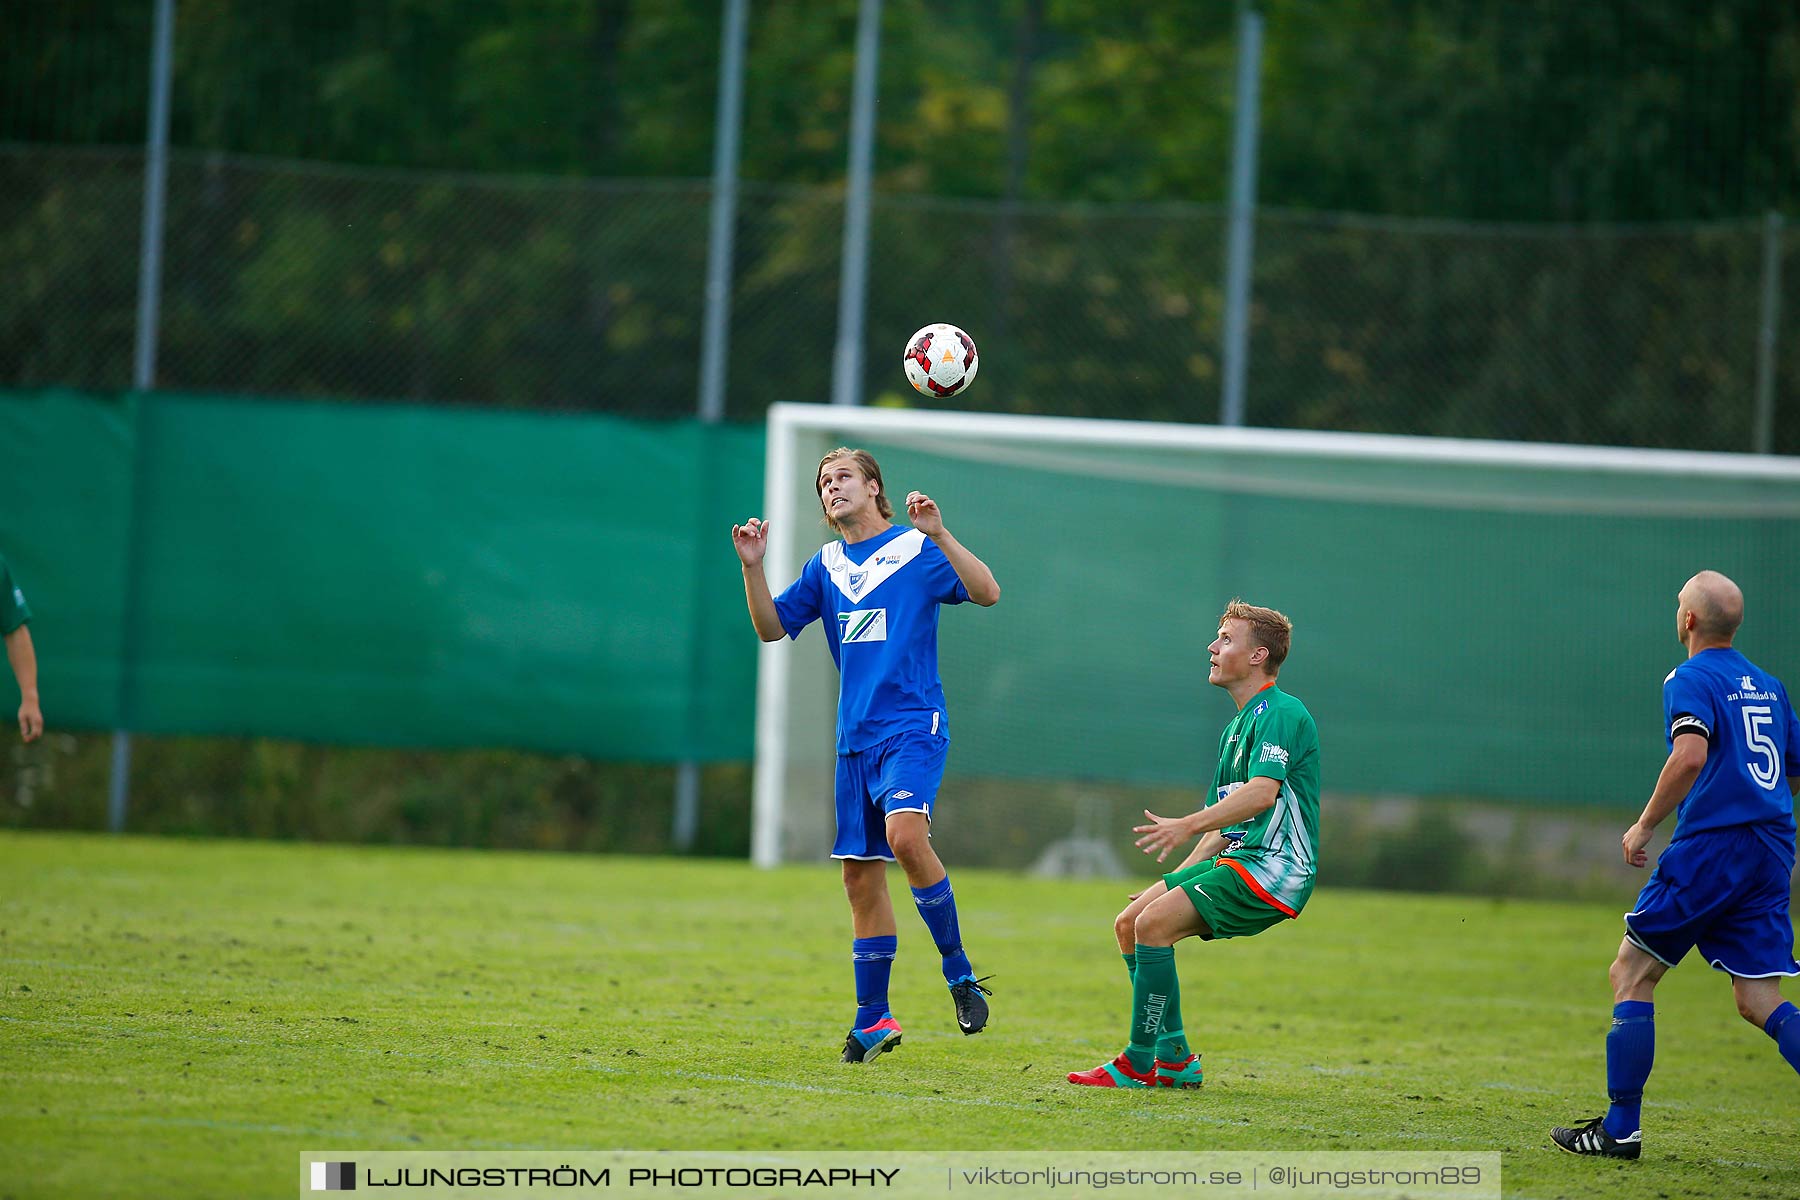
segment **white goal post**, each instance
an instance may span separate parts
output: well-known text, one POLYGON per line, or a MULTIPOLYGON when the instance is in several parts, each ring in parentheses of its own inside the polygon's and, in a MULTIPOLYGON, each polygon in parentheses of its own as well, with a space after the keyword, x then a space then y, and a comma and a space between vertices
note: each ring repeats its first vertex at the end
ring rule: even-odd
MULTIPOLYGON (((1051 614, 1065 611, 1078 627, 1115 614, 1120 605, 1071 595, 1063 582, 1033 610, 1045 551, 1033 539, 1070 539, 1059 580, 1079 580, 1082 565, 1135 578, 1162 568, 1169 544, 1183 551, 1168 603, 1185 625, 1179 642, 1147 650, 1126 676, 1149 691, 1142 711, 1099 733, 1118 742, 1117 758, 1144 759, 1134 731, 1145 726, 1145 746, 1187 737, 1183 761, 1208 758, 1184 725, 1160 723, 1211 699, 1187 677, 1162 678, 1163 661, 1205 646, 1221 599, 1237 594, 1280 607, 1305 593, 1294 662, 1328 708, 1369 649, 1337 648, 1331 640, 1394 603, 1371 579, 1397 571, 1422 606, 1470 605, 1484 637, 1509 637, 1509 597, 1488 594, 1516 584, 1518 604, 1535 603, 1558 571, 1580 574, 1581 605, 1632 605, 1644 600, 1665 614, 1686 565, 1736 570, 1767 621, 1775 620, 1775 583, 1800 585, 1800 460, 1783 457, 780 403, 768 410, 764 498, 769 586, 779 594, 829 534, 820 520, 812 476, 820 455, 839 444, 872 448, 895 495, 917 487, 940 498, 960 484, 945 520, 970 549, 996 567, 1006 598, 1026 611, 962 636, 1002 647, 982 663, 974 695, 948 695, 953 731, 980 743, 995 722, 1013 721, 1004 743, 1027 747, 1060 708, 1114 710, 1117 685, 1089 662, 1032 678, 1040 646, 1070 642, 1051 614), (1313 561, 1294 564, 1245 552, 1232 532, 1243 525, 1313 561), (1060 534, 1059 495, 1078 490, 1084 521, 1098 507, 1113 506, 1088 529, 1060 534), (1608 552, 1624 556, 1595 579, 1581 569, 1608 552), (887 455, 931 464, 898 479, 887 455), (1747 529, 1746 540, 1722 544, 1718 530, 1747 529)), ((763 867, 824 855, 830 837, 836 673, 817 633, 760 647, 751 859, 763 867)), ((1669 656, 1666 646, 1640 652, 1623 642, 1617 653, 1586 661, 1595 673, 1627 671, 1619 694, 1637 697, 1641 673, 1669 656)), ((1333 756, 1326 787, 1362 781, 1347 715, 1333 728, 1314 706, 1333 756)), ((1445 726, 1505 754, 1533 731, 1531 713, 1496 733, 1473 719, 1445 726)), ((1413 786, 1467 795, 1486 778, 1478 762, 1465 775, 1444 767, 1421 768, 1413 786)), ((952 749, 950 769, 1028 777, 1034 766, 979 747, 973 762, 952 749)), ((1467 657, 1462 669, 1491 693, 1532 681, 1467 657)), ((1094 758, 1048 754, 1047 778, 1084 778, 1094 758)), ((1607 730, 1596 732, 1597 754, 1634 755, 1607 730)), ((1124 617, 1092 635, 1126 644, 1124 617)), ((1150 763, 1144 778, 1175 779, 1176 765, 1150 763)), ((1495 794, 1518 794, 1519 780, 1495 779, 1495 794)), ((975 630, 985 611, 957 629, 975 630)), ((1210 760, 1192 769, 1210 778, 1210 760)))

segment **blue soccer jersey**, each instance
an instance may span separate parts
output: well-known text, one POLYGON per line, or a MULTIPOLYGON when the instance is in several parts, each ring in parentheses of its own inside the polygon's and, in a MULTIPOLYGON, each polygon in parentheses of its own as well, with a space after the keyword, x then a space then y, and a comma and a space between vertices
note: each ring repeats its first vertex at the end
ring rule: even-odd
POLYGON ((937 664, 938 605, 965 602, 970 596, 942 551, 918 530, 896 526, 858 543, 829 542, 805 564, 797 580, 774 599, 777 613, 787 636, 795 639, 811 621, 822 619, 831 654, 841 673, 836 745, 839 755, 861 751, 899 733, 917 730, 948 737, 944 696, 937 664))
POLYGON ((1800 771, 1800 726, 1783 685, 1732 648, 1712 648, 1694 655, 1669 674, 1664 683, 1665 737, 1671 748, 1675 738, 1689 732, 1707 737, 1708 756, 1699 776, 1679 807, 1671 844, 1700 833, 1742 826, 1754 829, 1762 842, 1778 852, 1791 869, 1794 862, 1796 827, 1789 781, 1800 771))

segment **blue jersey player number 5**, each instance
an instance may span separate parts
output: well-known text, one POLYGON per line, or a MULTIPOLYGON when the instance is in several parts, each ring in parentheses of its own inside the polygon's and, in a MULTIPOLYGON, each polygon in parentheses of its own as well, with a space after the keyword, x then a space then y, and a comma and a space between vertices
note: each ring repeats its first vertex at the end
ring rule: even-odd
POLYGON ((1666 742, 1672 747, 1675 738, 1691 733, 1708 739, 1708 755, 1699 775, 1680 805, 1671 845, 1707 831, 1743 826, 1793 868, 1796 829, 1789 783, 1800 771, 1800 724, 1782 684, 1732 647, 1702 650, 1671 671, 1664 684, 1666 742))

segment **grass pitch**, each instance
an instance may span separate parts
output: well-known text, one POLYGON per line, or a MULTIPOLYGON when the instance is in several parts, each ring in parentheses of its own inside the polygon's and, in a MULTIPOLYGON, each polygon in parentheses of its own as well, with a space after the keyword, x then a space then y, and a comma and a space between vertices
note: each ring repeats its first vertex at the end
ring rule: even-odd
POLYGON ((292 1195, 297 1151, 316 1149, 1048 1149, 1503 1150, 1507 1196, 1791 1197, 1800 1194, 1800 1083, 1766 1037, 1735 1016, 1726 978, 1690 960, 1658 990, 1658 1058, 1647 1099, 1645 1159, 1635 1164, 1576 1159, 1548 1145, 1548 1126, 1603 1111, 1607 982, 1623 904, 1566 905, 1321 890, 1300 922, 1247 941, 1179 948, 1186 1026, 1208 1065, 1200 1093, 1103 1092, 1069 1086, 1063 1076, 1115 1054, 1126 1035, 1127 983, 1109 932, 1126 887, 960 870, 954 876, 971 956, 996 989, 989 1032, 961 1038, 929 944, 895 872, 902 937, 892 996, 906 1042, 873 1065, 837 1063, 849 1012, 848 915, 829 865, 757 872, 739 863, 6 833, 0 848, 0 1197, 292 1195))

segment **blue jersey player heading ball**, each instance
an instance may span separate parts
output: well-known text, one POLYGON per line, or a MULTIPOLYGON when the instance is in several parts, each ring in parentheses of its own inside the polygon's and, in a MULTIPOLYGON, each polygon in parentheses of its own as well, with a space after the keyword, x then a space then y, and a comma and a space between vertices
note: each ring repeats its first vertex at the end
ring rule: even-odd
POLYGON ((764 573, 766 523, 754 517, 732 528, 753 625, 764 642, 797 637, 817 619, 840 672, 837 742, 835 858, 840 861, 853 924, 852 960, 858 1007, 841 1056, 844 1063, 866 1063, 899 1045, 902 1031, 888 1007, 888 982, 897 944, 897 927, 886 879, 886 863, 899 861, 940 956, 959 1027, 965 1035, 981 1032, 988 1020, 987 994, 963 949, 955 901, 945 868, 929 843, 929 827, 946 761, 948 728, 937 658, 938 606, 971 600, 986 607, 997 603, 1001 591, 990 569, 951 535, 934 500, 912 491, 905 501, 911 528, 897 527, 879 466, 867 451, 839 448, 821 458, 815 482, 825 522, 841 539, 822 546, 787 589, 773 597, 764 573))
POLYGON ((1687 581, 1678 595, 1677 631, 1689 657, 1664 680, 1664 732, 1670 751, 1645 810, 1622 837, 1622 854, 1630 866, 1644 867, 1653 829, 1674 811, 1676 830, 1625 921, 1626 933, 1609 974, 1616 1001, 1606 1047, 1609 1112, 1578 1127, 1553 1129, 1553 1142, 1572 1153, 1634 1159, 1641 1153, 1640 1107, 1654 1055, 1653 994, 1657 982, 1692 949, 1732 979, 1738 1012, 1773 1038, 1784 1059, 1800 1072, 1800 1011, 1780 995, 1779 977, 1798 975, 1788 908, 1797 837, 1792 798, 1800 783, 1800 726, 1783 684, 1731 647, 1745 610, 1741 589, 1723 574, 1705 570, 1687 581))

